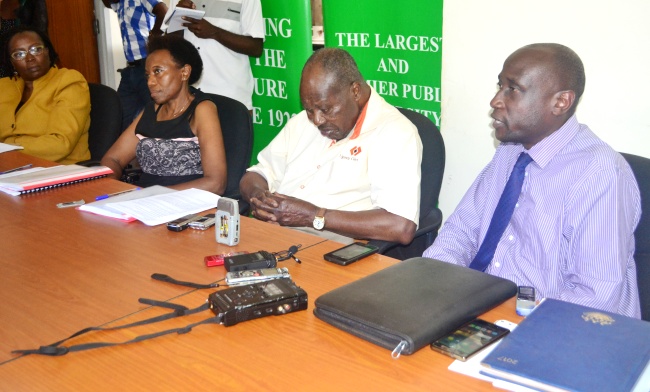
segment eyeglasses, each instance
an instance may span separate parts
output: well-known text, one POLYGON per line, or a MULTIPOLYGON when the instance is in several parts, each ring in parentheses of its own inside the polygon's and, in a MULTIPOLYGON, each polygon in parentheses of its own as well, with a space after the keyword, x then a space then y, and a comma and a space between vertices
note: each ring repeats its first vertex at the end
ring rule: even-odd
POLYGON ((35 56, 39 56, 43 54, 45 49, 44 45, 37 45, 39 46, 34 46, 30 47, 27 51, 23 50, 16 51, 12 53, 11 52, 11 57, 15 60, 20 61, 25 60, 26 57, 28 52, 32 55, 35 56))

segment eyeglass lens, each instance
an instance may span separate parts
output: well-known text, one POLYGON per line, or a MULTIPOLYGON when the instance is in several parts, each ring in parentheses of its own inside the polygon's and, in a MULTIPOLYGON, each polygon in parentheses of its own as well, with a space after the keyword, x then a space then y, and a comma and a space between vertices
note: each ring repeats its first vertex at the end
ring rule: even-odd
POLYGON ((38 45, 40 46, 33 46, 28 49, 28 51, 21 50, 22 51, 17 51, 12 53, 11 56, 14 60, 22 60, 26 58, 28 52, 32 55, 35 56, 40 55, 42 54, 44 50, 44 46, 42 45, 38 45))

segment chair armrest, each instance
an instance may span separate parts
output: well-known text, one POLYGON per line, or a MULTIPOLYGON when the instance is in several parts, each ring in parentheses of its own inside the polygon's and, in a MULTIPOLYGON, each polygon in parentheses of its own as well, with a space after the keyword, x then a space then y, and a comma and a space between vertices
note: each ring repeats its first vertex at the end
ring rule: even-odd
MULTIPOLYGON (((427 242, 429 246, 436 237, 432 234, 436 234, 442 222, 442 212, 437 208, 435 208, 424 217, 420 219, 420 224, 414 235, 413 241, 411 243, 417 238, 427 235, 431 235, 431 238, 427 242)), ((384 254, 391 249, 401 244, 395 242, 379 240, 372 240, 368 243, 371 245, 377 246, 379 249, 378 254, 384 254)))
POLYGON ((378 247, 378 253, 380 254, 384 254, 389 250, 395 246, 397 245, 397 243, 388 241, 378 240, 371 240, 367 243, 370 245, 378 247))

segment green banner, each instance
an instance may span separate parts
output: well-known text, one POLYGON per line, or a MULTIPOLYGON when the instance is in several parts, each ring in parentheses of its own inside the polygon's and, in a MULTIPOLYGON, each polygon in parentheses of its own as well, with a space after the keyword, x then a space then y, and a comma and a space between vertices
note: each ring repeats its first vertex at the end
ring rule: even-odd
POLYGON ((443 0, 405 0, 401 1, 387 0, 323 0, 323 18, 325 46, 344 48, 354 57, 365 79, 388 102, 396 106, 411 109, 424 115, 430 119, 439 127, 440 123, 442 36, 442 20, 443 0))
POLYGON ((312 53, 311 9, 309 0, 261 0, 265 26, 265 35, 264 52, 260 58, 251 58, 252 73, 255 79, 255 89, 253 95, 254 146, 251 164, 257 163, 257 155, 277 134, 291 117, 302 110, 299 94, 299 87, 301 72, 306 60, 312 53))

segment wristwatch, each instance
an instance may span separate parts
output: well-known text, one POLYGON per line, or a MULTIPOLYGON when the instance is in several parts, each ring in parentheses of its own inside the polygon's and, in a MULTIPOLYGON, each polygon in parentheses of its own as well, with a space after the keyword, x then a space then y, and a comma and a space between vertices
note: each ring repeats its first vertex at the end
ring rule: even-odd
POLYGON ((326 210, 325 208, 320 208, 315 217, 313 221, 313 227, 317 230, 322 230, 325 226, 325 217, 324 217, 326 210))

